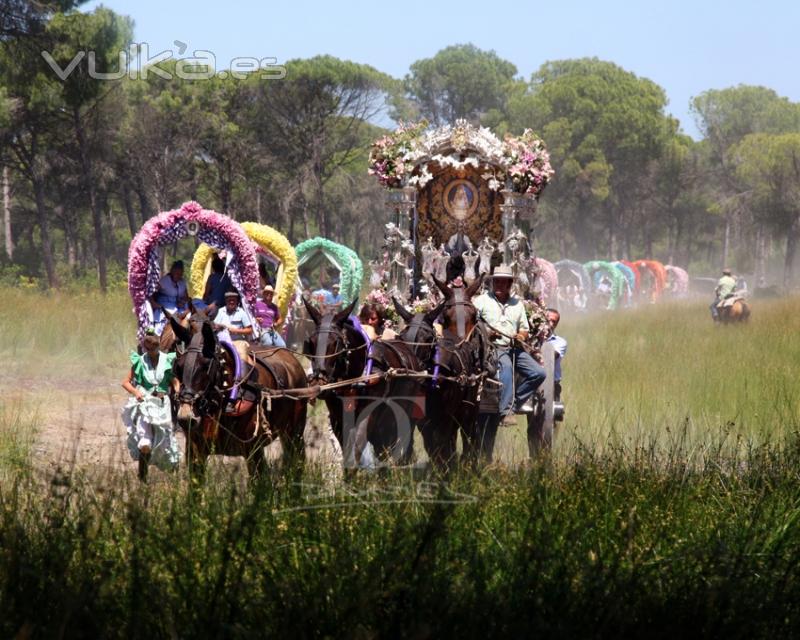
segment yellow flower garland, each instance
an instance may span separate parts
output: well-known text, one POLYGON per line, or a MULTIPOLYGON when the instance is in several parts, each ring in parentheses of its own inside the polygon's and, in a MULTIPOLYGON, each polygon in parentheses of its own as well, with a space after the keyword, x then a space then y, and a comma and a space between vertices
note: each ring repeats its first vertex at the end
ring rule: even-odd
MULTIPOLYGON (((294 294, 298 277, 297 258, 294 249, 285 236, 270 226, 253 222, 245 222, 241 225, 248 237, 255 243, 275 256, 280 262, 275 286, 276 292, 275 301, 281 315, 285 319, 289 303, 294 294)), ((191 282, 194 297, 202 297, 210 270, 210 263, 214 250, 206 244, 201 244, 196 251, 192 262, 191 275, 191 282)))

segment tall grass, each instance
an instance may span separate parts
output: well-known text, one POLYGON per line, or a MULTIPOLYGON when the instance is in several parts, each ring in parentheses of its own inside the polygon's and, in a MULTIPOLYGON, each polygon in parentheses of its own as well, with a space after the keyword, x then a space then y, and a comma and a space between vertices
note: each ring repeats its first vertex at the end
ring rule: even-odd
POLYGON ((800 623, 800 497, 796 451, 779 454, 764 449, 751 452, 740 473, 658 466, 609 456, 558 467, 539 465, 522 472, 453 477, 448 484, 420 486, 401 474, 381 481, 363 477, 334 495, 264 483, 243 491, 234 483, 191 490, 182 482, 141 489, 117 479, 98 486, 75 478, 58 478, 45 491, 21 480, 0 490, 0 634, 10 638, 22 630, 37 637, 248 637, 293 636, 418 637, 554 634, 570 636, 691 636, 759 637, 792 635, 800 623))

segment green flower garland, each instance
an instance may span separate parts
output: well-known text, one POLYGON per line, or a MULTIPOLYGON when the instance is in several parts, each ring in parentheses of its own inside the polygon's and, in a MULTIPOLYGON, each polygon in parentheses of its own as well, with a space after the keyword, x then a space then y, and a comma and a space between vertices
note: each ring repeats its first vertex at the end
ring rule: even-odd
POLYGON ((300 267, 306 261, 308 256, 319 250, 326 252, 333 256, 341 267, 340 280, 340 292, 346 305, 359 297, 363 274, 363 265, 357 254, 348 247, 322 237, 315 237, 299 244, 295 249, 300 267))

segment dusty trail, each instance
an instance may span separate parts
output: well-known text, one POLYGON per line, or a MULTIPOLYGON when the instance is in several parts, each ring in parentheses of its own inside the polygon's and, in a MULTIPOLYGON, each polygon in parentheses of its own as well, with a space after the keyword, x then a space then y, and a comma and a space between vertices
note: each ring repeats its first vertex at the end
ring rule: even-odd
MULTIPOLYGON (((111 382, 106 378, 88 376, 76 377, 53 376, 49 377, 14 376, 0 374, 0 404, 22 414, 22 424, 33 431, 31 449, 33 462, 39 469, 74 468, 93 473, 101 473, 111 470, 128 470, 135 474, 136 464, 130 458, 126 446, 126 432, 120 417, 120 411, 128 396, 117 381, 111 382)), ((336 464, 334 451, 330 445, 326 429, 327 415, 323 410, 310 411, 305 433, 307 457, 310 463, 329 467, 336 464)), ((211 465, 239 466, 244 469, 242 459, 213 456, 211 465)), ((277 460, 281 455, 280 442, 275 442, 267 451, 268 460, 277 460)), ((183 451, 183 434, 179 432, 179 441, 183 451)))

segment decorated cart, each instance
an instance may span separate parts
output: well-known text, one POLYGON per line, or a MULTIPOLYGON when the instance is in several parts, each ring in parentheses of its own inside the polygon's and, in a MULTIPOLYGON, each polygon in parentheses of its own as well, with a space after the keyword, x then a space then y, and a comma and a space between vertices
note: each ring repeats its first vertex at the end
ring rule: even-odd
POLYGON ((689 275, 687 271, 680 267, 672 265, 665 265, 665 269, 667 276, 667 288, 671 296, 675 298, 681 298, 688 296, 689 286, 689 275))
POLYGON ((562 259, 554 264, 558 278, 558 299, 561 306, 565 305, 581 310, 587 307, 589 294, 592 290, 592 280, 584 265, 574 260, 562 259))
POLYGON ((359 298, 363 275, 363 265, 358 255, 353 250, 346 246, 321 237, 315 237, 299 244, 295 249, 297 256, 297 271, 310 270, 325 263, 335 269, 339 275, 340 294, 342 298, 342 307, 359 298))
MULTIPOLYGON (((388 299, 390 295, 416 307, 425 304, 426 292, 438 290, 434 281, 456 281, 460 275, 447 270, 463 260, 463 279, 469 284, 501 263, 510 266, 515 276, 516 294, 525 298, 554 299, 558 280, 555 266, 535 256, 531 225, 539 196, 553 176, 548 154, 541 140, 528 129, 517 137, 508 135, 502 140, 486 128, 475 127, 463 119, 452 124, 427 131, 427 123, 404 125, 375 142, 371 150, 369 172, 387 189, 386 205, 389 212, 382 251, 370 263, 371 270, 369 299, 388 299)), ((551 375, 543 386, 534 427, 543 442, 551 442, 554 423, 553 383, 551 375)), ((551 348, 543 348, 547 368, 552 369, 554 355, 551 348)))
MULTIPOLYGON (((245 222, 240 225, 253 245, 257 260, 262 259, 272 264, 276 270, 275 287, 275 302, 279 309, 281 317, 286 318, 289 306, 294 296, 298 274, 297 258, 293 247, 285 236, 268 225, 251 222, 245 222)), ((192 291, 195 298, 201 298, 211 271, 212 258, 221 248, 202 243, 196 250, 192 261, 191 276, 192 291)))
POLYGON ((635 298, 637 279, 633 269, 622 261, 616 261, 612 264, 622 273, 625 278, 624 302, 625 306, 630 306, 635 303, 635 298))
POLYGON ((447 262, 456 255, 464 259, 466 282, 490 271, 500 261, 513 267, 521 293, 541 292, 539 273, 529 229, 538 197, 553 175, 548 155, 541 141, 528 129, 519 137, 508 136, 502 141, 486 128, 476 128, 463 120, 426 132, 426 123, 402 126, 376 142, 371 150, 369 171, 388 189, 386 201, 391 217, 386 226, 384 251, 370 265, 372 269, 370 284, 407 301, 419 296, 424 282, 431 286, 433 277, 445 281, 447 262))
POLYGON ((252 315, 252 308, 256 301, 259 284, 256 256, 253 246, 241 226, 227 216, 203 208, 196 202, 185 202, 179 209, 158 214, 146 222, 130 243, 128 258, 128 287, 138 325, 137 331, 139 339, 143 338, 145 330, 154 323, 154 311, 149 300, 158 290, 164 249, 189 235, 217 250, 224 250, 227 255, 227 270, 232 283, 242 295, 241 303, 245 310, 252 315))
POLYGON ((605 302, 606 309, 613 310, 617 308, 625 292, 625 277, 621 271, 611 262, 603 261, 589 261, 583 266, 592 277, 592 291, 595 296, 605 302))
POLYGON ((647 298, 649 302, 654 303, 658 301, 663 294, 667 281, 667 273, 665 267, 661 262, 654 260, 637 260, 634 264, 640 273, 639 292, 647 298))

